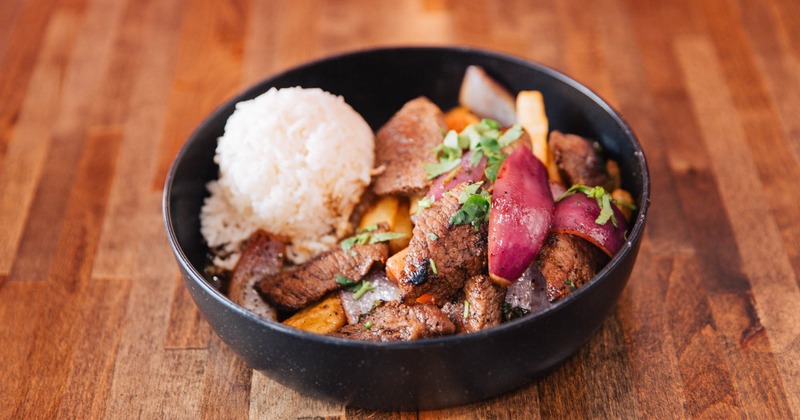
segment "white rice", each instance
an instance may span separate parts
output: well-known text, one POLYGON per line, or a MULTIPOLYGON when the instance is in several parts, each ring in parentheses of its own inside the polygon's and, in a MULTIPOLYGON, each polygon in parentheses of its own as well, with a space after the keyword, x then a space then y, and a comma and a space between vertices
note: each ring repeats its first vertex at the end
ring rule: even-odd
POLYGON ((305 89, 297 87, 270 90, 252 100, 241 102, 226 123, 224 135, 219 138, 215 159, 220 168, 220 178, 206 185, 210 193, 201 211, 201 232, 210 247, 222 249, 231 256, 217 258, 215 265, 232 269, 237 260, 240 245, 258 228, 286 237, 292 242, 287 248, 287 255, 294 263, 302 263, 320 252, 330 249, 350 228, 348 220, 364 189, 368 186, 374 161, 374 138, 372 130, 362 117, 339 97, 319 89, 305 89))

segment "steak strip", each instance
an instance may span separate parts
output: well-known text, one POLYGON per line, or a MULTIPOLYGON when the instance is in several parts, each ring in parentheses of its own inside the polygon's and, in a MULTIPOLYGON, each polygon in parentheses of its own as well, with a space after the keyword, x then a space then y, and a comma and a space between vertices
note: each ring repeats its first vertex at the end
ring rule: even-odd
POLYGON ((257 230, 249 238, 231 275, 228 294, 231 300, 248 310, 262 317, 274 320, 276 315, 274 309, 268 305, 260 295, 256 287, 264 278, 278 274, 282 269, 285 253, 285 247, 284 243, 274 238, 263 230, 257 230))
MULTIPOLYGON (((372 244, 355 245, 347 251, 337 248, 322 254, 293 270, 285 271, 273 276, 268 276, 261 281, 260 286, 262 292, 270 303, 282 310, 291 311, 301 309, 320 299, 329 292, 343 287, 336 280, 337 274, 357 282, 366 276, 375 263, 385 264, 388 257, 388 245, 384 242, 372 244)), ((383 225, 373 233, 385 232, 387 228, 383 225)))
POLYGON ((442 143, 446 126, 443 112, 427 98, 420 97, 407 102, 376 134, 376 165, 384 168, 383 172, 374 179, 372 190, 379 195, 395 194, 400 195, 420 195, 426 192, 432 182, 427 177, 422 163, 435 163, 437 159, 433 149, 442 143))
POLYGON ((610 189, 609 178, 606 173, 604 160, 595 147, 595 143, 588 139, 574 134, 564 134, 554 129, 550 134, 548 142, 552 149, 555 162, 565 182, 567 187, 577 184, 581 184, 589 186, 603 186, 610 189))
POLYGON ((610 259, 600 248, 577 236, 565 233, 551 233, 546 240, 540 252, 538 259, 539 268, 545 280, 547 297, 550 302, 554 302, 586 283, 599 272, 610 259))
POLYGON ((466 185, 462 184, 449 191, 440 199, 418 214, 406 257, 403 272, 398 282, 402 298, 406 303, 412 303, 423 294, 428 294, 432 300, 442 306, 462 287, 467 279, 473 276, 484 273, 487 265, 487 227, 485 222, 478 230, 470 225, 452 225, 450 219, 461 208, 457 198, 466 185))
POLYGON ((456 326, 457 332, 474 332, 500 324, 502 320, 503 310, 506 294, 506 287, 495 285, 487 275, 479 275, 471 278, 466 282, 462 293, 445 305, 442 309, 456 326), (468 310, 465 310, 465 302, 468 302, 468 310))
POLYGON ((389 302, 377 308, 370 314, 361 317, 359 323, 345 326, 328 335, 352 339, 380 341, 406 341, 452 334, 455 332, 455 326, 439 308, 432 304, 414 305, 407 305, 397 302, 389 302))

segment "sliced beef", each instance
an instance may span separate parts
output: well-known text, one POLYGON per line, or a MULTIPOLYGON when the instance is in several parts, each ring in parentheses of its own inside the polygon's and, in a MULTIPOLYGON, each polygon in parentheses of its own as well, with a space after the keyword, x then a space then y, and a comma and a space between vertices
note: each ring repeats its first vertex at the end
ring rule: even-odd
POLYGON ((567 186, 578 184, 583 184, 589 186, 606 186, 610 183, 606 173, 604 160, 597 150, 594 142, 581 136, 570 134, 564 134, 555 130, 550 133, 548 142, 552 150, 557 167, 567 186))
POLYGON ((547 297, 550 302, 554 302, 589 281, 609 260, 608 256, 599 248, 587 241, 577 236, 565 233, 551 233, 548 237, 539 254, 538 263, 541 273, 545 280, 547 297))
POLYGON ((362 317, 359 323, 345 326, 339 330, 328 335, 361 340, 388 341, 405 341, 454 334, 455 326, 439 308, 432 304, 412 305, 407 305, 396 302, 389 302, 377 308, 371 313, 362 317))
POLYGON ((445 305, 442 309, 456 326, 457 332, 475 332, 501 323, 503 314, 503 307, 505 300, 507 288, 494 284, 487 275, 478 275, 467 280, 462 293, 445 305), (468 310, 464 309, 468 304, 468 310))
POLYGON ((238 262, 231 275, 228 294, 232 301, 249 310, 267 319, 275 319, 275 310, 267 304, 257 291, 256 287, 264 278, 278 274, 281 270, 284 260, 285 247, 283 242, 276 239, 263 230, 258 230, 251 235, 244 248, 238 262))
POLYGON ((405 260, 405 266, 398 282, 403 300, 407 303, 411 303, 424 294, 429 294, 428 298, 439 305, 443 305, 462 287, 467 279, 473 276, 484 273, 487 265, 487 226, 486 222, 478 229, 470 225, 453 225, 450 221, 452 217, 460 208, 458 197, 466 184, 462 184, 445 194, 428 208, 418 214, 405 260))
POLYGON ((426 98, 420 97, 406 103, 376 134, 376 165, 384 166, 384 171, 374 179, 372 190, 379 195, 395 194, 404 195, 420 195, 426 192, 432 181, 427 179, 422 163, 435 163, 437 160, 433 149, 442 142, 446 127, 443 113, 438 107, 426 98))
MULTIPOLYGON (((337 274, 357 282, 366 276, 375 263, 384 264, 388 257, 388 245, 384 242, 374 244, 356 245, 346 251, 340 248, 335 249, 322 254, 293 270, 285 271, 273 276, 266 277, 261 281, 260 286, 262 292, 270 303, 283 310, 291 311, 300 309, 320 299, 329 292, 341 288, 336 279, 337 274)), ((386 230, 384 225, 377 232, 382 232, 386 230)))

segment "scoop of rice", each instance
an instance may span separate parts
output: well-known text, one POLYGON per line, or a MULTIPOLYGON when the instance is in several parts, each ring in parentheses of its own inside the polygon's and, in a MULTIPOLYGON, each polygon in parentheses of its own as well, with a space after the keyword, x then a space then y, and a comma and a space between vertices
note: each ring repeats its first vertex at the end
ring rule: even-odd
POLYGON ((286 255, 294 262, 299 264, 322 251, 330 249, 349 228, 348 220, 364 189, 368 186, 374 161, 374 140, 372 130, 362 117, 339 97, 319 89, 297 88, 272 89, 250 101, 239 102, 226 124, 224 135, 219 138, 215 158, 220 170, 220 178, 207 184, 210 194, 201 211, 201 232, 211 248, 219 248, 231 256, 216 259, 217 265, 231 269, 237 260, 240 244, 259 228, 291 239, 286 255))

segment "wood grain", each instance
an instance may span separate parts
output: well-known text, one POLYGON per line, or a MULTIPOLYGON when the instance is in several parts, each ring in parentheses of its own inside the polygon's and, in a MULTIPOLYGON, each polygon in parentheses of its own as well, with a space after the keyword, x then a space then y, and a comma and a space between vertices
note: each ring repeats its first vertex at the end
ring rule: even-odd
POLYGON ((800 7, 795 0, 640 1, 636 0, 509 0, 307 1, 217 0, 11 0, 0 2, 0 164, 0 386, 0 418, 484 418, 790 418, 800 416, 800 213, 795 192, 800 173, 800 7), (209 329, 182 284, 165 236, 160 211, 161 189, 168 166, 189 132, 218 104, 261 78, 312 59, 356 49, 392 45, 451 45, 468 45, 511 53, 561 70, 592 88, 622 112, 643 143, 652 174, 652 204, 645 240, 629 284, 599 332, 573 356, 546 375, 511 393, 470 405, 426 412, 378 412, 319 401, 288 389, 248 367, 209 329))

